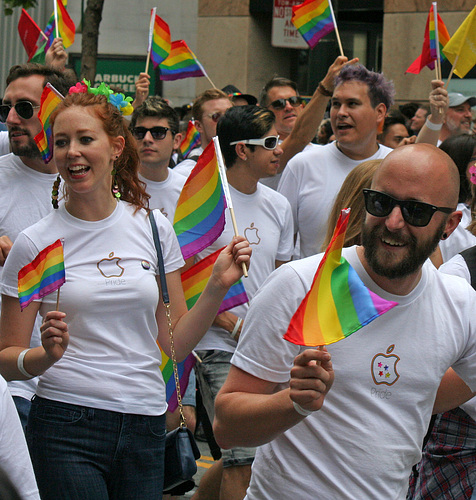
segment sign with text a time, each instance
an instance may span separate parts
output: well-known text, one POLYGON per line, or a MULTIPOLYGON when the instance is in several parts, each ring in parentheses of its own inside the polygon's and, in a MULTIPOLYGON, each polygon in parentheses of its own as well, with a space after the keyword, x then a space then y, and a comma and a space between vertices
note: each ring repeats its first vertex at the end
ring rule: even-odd
POLYGON ((279 47, 301 49, 308 49, 309 47, 304 39, 291 22, 292 12, 292 6, 303 3, 304 0, 274 0, 272 30, 272 39, 271 44, 275 47, 279 47))

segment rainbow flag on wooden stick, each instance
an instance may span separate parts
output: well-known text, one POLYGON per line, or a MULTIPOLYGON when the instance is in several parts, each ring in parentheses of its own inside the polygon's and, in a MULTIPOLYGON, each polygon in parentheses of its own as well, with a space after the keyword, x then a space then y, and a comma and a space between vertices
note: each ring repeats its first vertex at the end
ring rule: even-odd
POLYGON ((319 265, 311 287, 292 318, 284 338, 297 345, 310 346, 328 345, 347 337, 397 305, 398 303, 385 300, 374 293, 365 286, 356 272, 345 259, 341 256, 350 209, 342 210, 336 226, 333 237, 319 265))
POLYGON ((312 49, 316 46, 320 39, 335 29, 334 17, 330 0, 307 0, 303 3, 292 7, 292 16, 291 21, 312 49))
POLYGON ((48 163, 51 159, 53 154, 52 135, 52 131, 50 123, 50 117, 53 111, 62 100, 63 98, 59 92, 48 82, 43 90, 40 103, 40 109, 38 115, 38 117, 42 125, 42 129, 34 138, 35 141, 39 149, 45 163, 48 163))
POLYGON ((226 204, 213 141, 211 141, 202 154, 187 180, 178 199, 173 225, 185 260, 207 247, 217 239, 223 231, 225 223, 225 216, 224 212, 226 204))
POLYGON ((432 10, 429 17, 429 29, 430 51, 430 55, 433 60, 440 58, 440 61, 444 61, 445 57, 442 52, 443 47, 447 44, 450 38, 449 34, 444 24, 439 16, 436 11, 436 2, 432 2, 432 10))
POLYGON ((62 0, 56 0, 57 10, 57 14, 58 18, 57 21, 58 35, 62 38, 63 42, 63 46, 66 48, 70 47, 74 43, 75 37, 75 25, 68 13, 66 9, 65 5, 62 0))
POLYGON ((32 262, 23 267, 18 274, 18 294, 22 311, 31 302, 41 298, 59 289, 65 281, 65 272, 63 250, 62 242, 59 239, 41 251, 32 262))
POLYGON ((193 149, 199 146, 201 141, 200 134, 196 128, 193 121, 190 119, 187 129, 186 134, 183 140, 180 145, 180 151, 185 159, 193 149))
POLYGON ((206 77, 207 75, 203 67, 198 60, 195 55, 183 40, 172 41, 170 53, 167 59, 160 64, 160 79, 168 81, 192 77, 206 77))
POLYGON ((160 65, 169 56, 171 48, 171 38, 169 26, 162 18, 155 14, 155 7, 151 11, 151 31, 149 37, 149 52, 154 68, 160 65))

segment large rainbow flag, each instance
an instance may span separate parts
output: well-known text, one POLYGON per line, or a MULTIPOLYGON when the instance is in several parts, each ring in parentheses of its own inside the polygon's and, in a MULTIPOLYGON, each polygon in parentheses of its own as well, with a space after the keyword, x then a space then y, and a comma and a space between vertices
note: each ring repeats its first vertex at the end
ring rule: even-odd
POLYGON ((150 55, 154 68, 155 68, 169 56, 171 49, 171 38, 169 26, 162 18, 155 14, 152 37, 150 47, 150 55))
POLYGON ((31 302, 36 299, 39 299, 59 289, 65 281, 65 272, 63 250, 62 242, 59 239, 41 251, 32 262, 23 267, 18 274, 18 294, 22 311, 31 302))
POLYGON ((53 154, 52 133, 50 122, 50 117, 56 106, 60 103, 62 99, 57 91, 55 91, 51 84, 47 83, 43 90, 40 103, 40 109, 38 115, 38 117, 42 125, 42 130, 36 135, 34 139, 39 149, 45 163, 48 163, 51 159, 53 154))
POLYGON ((200 134, 196 128, 193 121, 190 119, 187 129, 186 134, 180 145, 180 151, 185 159, 193 149, 199 146, 201 141, 200 134))
MULTIPOLYGON (((186 271, 182 273, 181 278, 188 310, 190 310, 196 302, 203 291, 211 275, 213 266, 220 253, 225 246, 202 259, 186 271)), ((248 298, 241 279, 240 279, 229 289, 219 309, 217 314, 242 304, 248 302, 248 298)))
POLYGON ((329 0, 307 0, 303 3, 292 7, 292 16, 291 21, 312 49, 316 46, 320 39, 335 29, 332 11, 332 6, 329 0))
POLYGON ((374 293, 365 286, 356 272, 345 259, 341 256, 350 209, 342 210, 331 241, 318 267, 311 287, 292 318, 284 338, 294 344, 306 346, 317 346, 331 344, 347 337, 397 305, 398 303, 385 300, 374 293))
POLYGON ((211 141, 200 157, 185 184, 178 200, 173 225, 185 260, 189 258, 207 247, 217 239, 223 231, 225 223, 225 212, 226 204, 213 141, 211 141))
POLYGON ((205 70, 184 40, 172 41, 170 53, 167 59, 160 64, 160 80, 174 80, 192 77, 202 77, 206 76, 205 70))

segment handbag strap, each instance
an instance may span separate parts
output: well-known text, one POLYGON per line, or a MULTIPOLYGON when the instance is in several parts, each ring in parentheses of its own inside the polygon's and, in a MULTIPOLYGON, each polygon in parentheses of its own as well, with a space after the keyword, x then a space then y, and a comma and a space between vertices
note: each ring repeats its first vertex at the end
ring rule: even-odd
POLYGON ((165 308, 168 326, 168 331, 170 339, 171 351, 171 357, 173 365, 173 370, 177 396, 178 405, 180 414, 180 427, 186 427, 186 421, 183 410, 178 370, 175 352, 171 317, 170 306, 170 302, 166 280, 165 270, 163 257, 157 225, 152 211, 149 211, 148 215, 152 230, 155 248, 157 253, 160 283, 163 301, 165 308))

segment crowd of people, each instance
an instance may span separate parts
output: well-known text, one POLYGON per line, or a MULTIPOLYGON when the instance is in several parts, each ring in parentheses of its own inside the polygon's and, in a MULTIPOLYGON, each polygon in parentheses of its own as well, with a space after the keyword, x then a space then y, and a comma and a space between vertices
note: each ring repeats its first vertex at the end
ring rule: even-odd
POLYGON ((0 120, 7 130, 0 133, 0 388, 0 476, 2 485, 25 499, 158 499, 163 495, 165 433, 178 425, 178 413, 168 412, 159 346, 170 356, 168 310, 164 304, 149 211, 158 229, 171 305, 170 314, 176 357, 182 361, 193 351, 197 360, 182 401, 190 430, 202 425, 215 459, 193 494, 194 500, 259 500, 285 498, 321 498, 470 499, 476 489, 476 409, 471 398, 476 390, 476 319, 471 305, 476 296, 476 145, 471 108, 476 106, 476 98, 445 90, 443 81, 432 80, 428 102, 395 106, 395 89, 385 76, 339 55, 305 106, 294 81, 274 76, 256 97, 231 86, 203 91, 189 107, 201 144, 182 159, 180 148, 188 120, 163 97, 150 95, 148 74, 138 75, 132 115, 124 116, 119 89, 94 92, 65 70, 66 55, 58 38, 47 55, 47 65, 28 63, 11 67, 0 107, 0 120), (292 316, 308 292, 341 210, 352 208, 342 253, 368 289, 397 306, 344 341, 323 348, 298 346, 283 340, 292 316), (225 228, 216 241, 185 262, 172 225, 179 196, 199 157, 216 135, 221 146, 236 222, 226 213, 225 228), (63 248, 66 280, 59 292, 38 298, 22 310, 18 296, 18 272, 59 239, 63 248), (48 82, 64 96, 50 118, 53 135, 53 160, 45 163, 34 140, 42 127, 38 114, 42 92, 48 82), (200 260, 222 248, 208 283, 196 304, 187 311, 180 274, 200 260), (242 280, 249 301, 217 314, 228 289, 242 276, 244 266, 250 275, 242 280))

